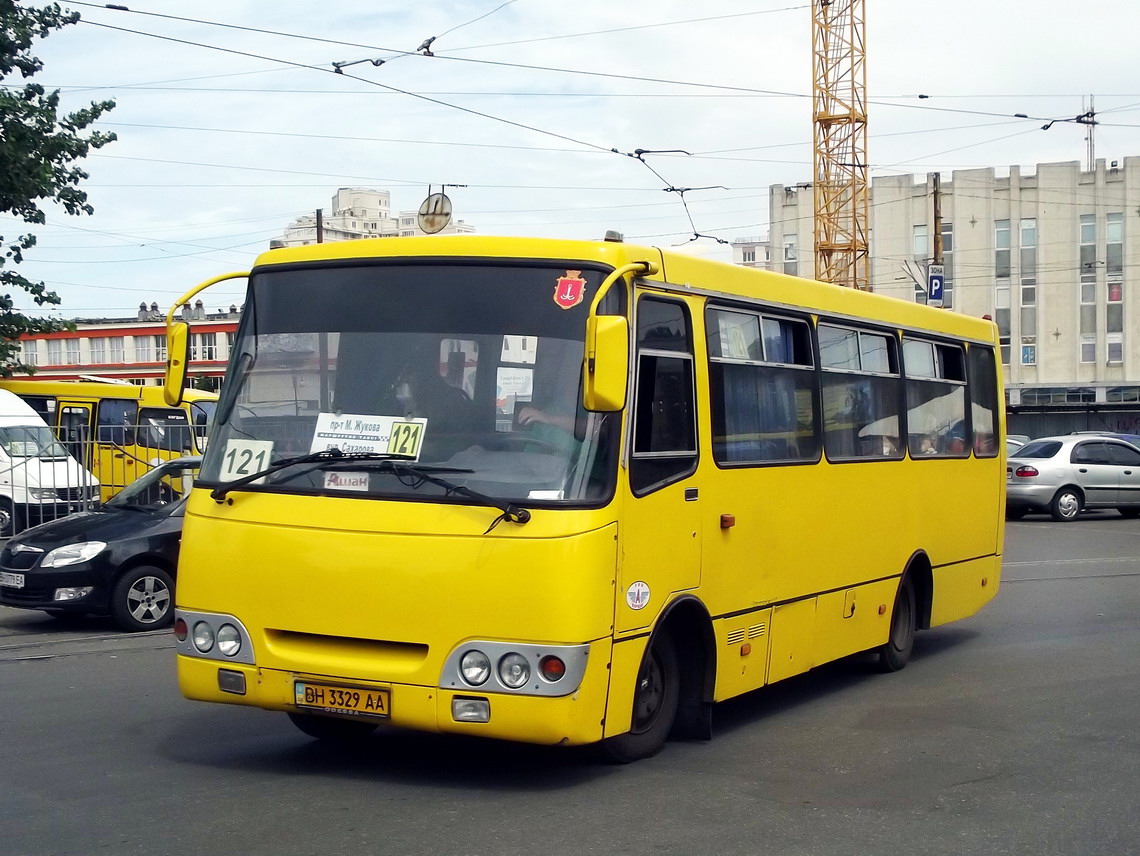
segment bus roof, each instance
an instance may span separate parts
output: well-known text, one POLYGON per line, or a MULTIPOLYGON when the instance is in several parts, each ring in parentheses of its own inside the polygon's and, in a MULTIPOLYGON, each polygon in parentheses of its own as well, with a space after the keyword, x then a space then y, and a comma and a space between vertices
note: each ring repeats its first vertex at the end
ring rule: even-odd
MULTIPOLYGON (((40 395, 64 398, 89 399, 121 399, 136 400, 146 406, 166 407, 161 386, 143 386, 126 383, 106 383, 95 381, 73 381, 35 378, 29 379, 0 379, 0 390, 7 390, 18 395, 40 395)), ((186 401, 217 401, 217 393, 199 390, 186 390, 184 397, 186 401)))
POLYGON ((588 262, 613 267, 646 259, 660 266, 660 274, 644 278, 683 287, 688 291, 759 300, 805 311, 843 316, 990 342, 997 341, 996 325, 991 321, 876 294, 696 256, 663 248, 608 241, 590 241, 474 235, 449 235, 349 240, 270 250, 258 257, 253 271, 279 265, 316 264, 332 261, 411 258, 461 259, 465 258, 548 259, 556 265, 588 262))

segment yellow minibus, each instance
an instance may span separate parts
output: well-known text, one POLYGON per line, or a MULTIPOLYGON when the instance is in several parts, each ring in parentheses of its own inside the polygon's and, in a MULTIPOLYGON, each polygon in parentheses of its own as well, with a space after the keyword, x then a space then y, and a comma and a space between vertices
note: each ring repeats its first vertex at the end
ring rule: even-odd
POLYGON ((71 455, 93 473, 100 483, 102 500, 106 500, 162 461, 185 455, 200 454, 205 447, 206 427, 217 400, 217 393, 186 389, 182 403, 173 408, 165 403, 162 387, 93 381, 73 381, 22 379, 0 379, 0 388, 13 392, 30 405, 52 429, 71 455))
MULTIPOLYGON (((848 655, 871 651, 887 672, 905 666, 917 632, 972 615, 994 596, 1000 581, 1004 510, 1003 399, 994 323, 868 293, 621 242, 442 236, 329 243, 268 251, 251 270, 202 283, 249 277, 245 308, 200 474, 188 502, 179 570, 175 630, 179 684, 187 698, 283 711, 308 736, 341 739, 366 735, 379 724, 546 744, 600 744, 619 762, 650 756, 671 736, 708 737, 713 705, 848 655)), ((171 313, 167 400, 178 401, 184 384, 186 329, 171 313)))

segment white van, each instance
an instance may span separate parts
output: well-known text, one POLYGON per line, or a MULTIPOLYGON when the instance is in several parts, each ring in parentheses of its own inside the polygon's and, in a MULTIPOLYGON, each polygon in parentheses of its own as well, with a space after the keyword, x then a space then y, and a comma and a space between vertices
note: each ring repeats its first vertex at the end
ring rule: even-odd
POLYGON ((12 392, 0 389, 0 538, 9 537, 27 527, 85 509, 96 503, 99 497, 99 484, 92 474, 74 459, 35 410, 12 392))

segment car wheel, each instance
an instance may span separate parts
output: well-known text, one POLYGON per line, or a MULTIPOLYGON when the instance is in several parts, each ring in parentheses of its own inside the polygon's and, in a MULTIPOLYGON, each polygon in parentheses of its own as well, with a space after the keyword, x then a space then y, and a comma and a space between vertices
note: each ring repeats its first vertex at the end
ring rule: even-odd
POLYGON ((680 694, 680 667, 673 641, 667 634, 661 633, 654 639, 644 655, 636 680, 630 732, 603 740, 602 747, 606 755, 616 763, 628 763, 654 755, 663 747, 676 718, 680 694))
POLYGON ((1063 488, 1057 492, 1050 505, 1050 511, 1053 518, 1058 521, 1067 522, 1072 522, 1079 516, 1082 506, 1082 497, 1074 488, 1063 488))
POLYGON ((889 638, 878 650, 878 664, 880 671, 887 673, 898 671, 905 667, 912 653, 916 628, 916 599, 913 584, 909 576, 905 576, 900 583, 896 596, 892 613, 889 638))
POLYGON ((1028 513, 1028 509, 1024 507, 1007 507, 1005 513, 1006 520, 1020 520, 1028 513))
POLYGON ((170 625, 174 619, 174 583, 168 572, 153 566, 139 566, 129 570, 115 582, 111 597, 111 609, 114 620, 122 629, 130 632, 159 629, 170 625))
POLYGON ((19 515, 11 499, 6 497, 0 497, 0 538, 9 538, 16 534, 22 528, 19 524, 19 515))
POLYGON ((1124 507, 1119 507, 1117 510, 1122 517, 1130 519, 1140 517, 1140 507, 1134 506, 1128 506, 1124 507))
POLYGON ((289 718, 296 727, 305 734, 316 739, 335 742, 352 742, 365 738, 375 730, 377 724, 364 720, 354 720, 308 714, 288 713, 289 718))

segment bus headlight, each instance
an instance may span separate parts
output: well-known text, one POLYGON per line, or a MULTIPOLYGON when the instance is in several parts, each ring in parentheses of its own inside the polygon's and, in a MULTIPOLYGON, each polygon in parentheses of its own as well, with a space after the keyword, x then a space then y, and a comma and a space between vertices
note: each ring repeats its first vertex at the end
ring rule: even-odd
POLYGON ((203 653, 207 653, 213 648, 215 640, 215 635, 213 629, 204 621, 199 621, 193 626, 192 639, 194 647, 199 651, 203 653))
POLYGON ((216 636, 216 643, 219 651, 228 657, 233 657, 241 650, 241 634, 233 624, 223 624, 219 629, 216 636))
POLYGON ((463 679, 472 686, 479 686, 486 682, 490 674, 491 664, 486 654, 478 650, 470 650, 463 655, 460 662, 460 669, 463 679))
POLYGON ((530 664, 523 655, 511 652, 507 654, 500 660, 498 669, 500 681, 506 686, 513 689, 522 688, 530 679, 530 664))

